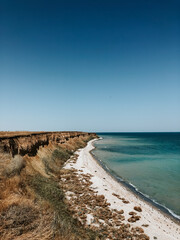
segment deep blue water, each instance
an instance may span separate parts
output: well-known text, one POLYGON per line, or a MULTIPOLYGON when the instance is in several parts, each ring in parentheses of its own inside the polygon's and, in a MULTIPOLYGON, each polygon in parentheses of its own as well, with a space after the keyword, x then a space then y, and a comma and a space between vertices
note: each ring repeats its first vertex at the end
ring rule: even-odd
POLYGON ((118 177, 122 178, 126 183, 130 183, 135 186, 137 191, 139 191, 152 200, 155 201, 168 209, 180 217, 180 133, 97 133, 99 137, 102 137, 103 139, 95 142, 96 149, 92 151, 96 158, 102 162, 106 166, 118 177))

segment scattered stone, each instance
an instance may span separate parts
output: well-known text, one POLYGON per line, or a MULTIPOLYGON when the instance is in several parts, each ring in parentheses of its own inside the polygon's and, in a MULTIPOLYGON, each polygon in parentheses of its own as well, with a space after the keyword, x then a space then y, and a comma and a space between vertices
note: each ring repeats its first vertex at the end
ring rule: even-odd
POLYGON ((143 227, 148 227, 150 225, 146 224, 142 224, 143 227))
POLYGON ((144 233, 144 231, 141 227, 137 227, 135 228, 137 232, 144 233))
POLYGON ((128 213, 130 214, 128 215, 136 215, 137 213, 132 211, 128 213))
POLYGON ((119 210, 118 212, 119 214, 123 214, 124 212, 124 210, 119 210))
POLYGON ((135 210, 139 212, 143 212, 142 211, 141 207, 137 206, 135 206, 134 209, 135 210))
POLYGON ((133 223, 137 221, 142 217, 138 216, 133 215, 133 216, 128 219, 128 222, 132 222, 133 223))
POLYGON ((149 236, 148 236, 145 234, 140 234, 139 237, 139 239, 150 240, 149 236))

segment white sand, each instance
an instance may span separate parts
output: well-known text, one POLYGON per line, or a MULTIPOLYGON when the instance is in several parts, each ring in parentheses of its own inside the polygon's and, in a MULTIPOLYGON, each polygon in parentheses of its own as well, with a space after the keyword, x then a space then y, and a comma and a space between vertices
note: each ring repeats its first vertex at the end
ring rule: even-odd
POLYGON ((94 148, 93 142, 97 140, 91 140, 86 147, 76 152, 79 156, 76 163, 67 163, 65 168, 74 168, 78 170, 83 170, 83 172, 79 171, 79 174, 86 174, 88 173, 94 176, 90 179, 93 183, 92 188, 99 192, 97 194, 103 194, 109 203, 111 203, 111 208, 119 210, 123 209, 124 211, 125 220, 124 223, 128 223, 127 219, 130 217, 129 212, 134 210, 134 206, 140 206, 143 211, 137 214, 142 217, 140 220, 134 223, 130 224, 135 227, 138 226, 143 228, 145 232, 151 239, 166 240, 180 240, 180 226, 158 210, 143 200, 139 198, 132 192, 126 188, 122 184, 118 182, 107 173, 98 163, 89 152, 94 148), (116 197, 111 194, 113 193, 118 194, 122 199, 123 197, 131 203, 126 204, 116 197), (142 227, 142 224, 148 224, 148 227, 142 227))

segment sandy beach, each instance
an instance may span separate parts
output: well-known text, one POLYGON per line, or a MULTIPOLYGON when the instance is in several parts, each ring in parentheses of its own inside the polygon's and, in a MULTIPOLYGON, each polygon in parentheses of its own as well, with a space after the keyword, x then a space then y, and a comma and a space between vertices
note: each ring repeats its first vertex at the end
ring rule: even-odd
MULTIPOLYGON (((145 234, 151 239, 168 240, 180 240, 180 227, 178 223, 176 223, 170 218, 161 212, 150 204, 141 199, 123 185, 117 181, 107 173, 93 157, 90 152, 94 147, 92 143, 98 139, 89 141, 86 147, 77 151, 78 156, 76 161, 71 161, 71 159, 65 164, 64 169, 72 169, 77 171, 79 179, 82 179, 86 175, 90 176, 91 183, 90 188, 96 191, 97 195, 104 195, 105 199, 109 206, 109 209, 119 211, 123 210, 124 217, 122 220, 124 224, 129 224, 131 227, 136 228, 143 229, 145 234), (136 221, 133 221, 134 217, 138 215, 136 221), (135 206, 139 208, 134 209, 135 206)), ((93 214, 88 214, 86 221, 86 224, 93 225, 93 214)), ((73 193, 70 194, 73 196, 73 193)))

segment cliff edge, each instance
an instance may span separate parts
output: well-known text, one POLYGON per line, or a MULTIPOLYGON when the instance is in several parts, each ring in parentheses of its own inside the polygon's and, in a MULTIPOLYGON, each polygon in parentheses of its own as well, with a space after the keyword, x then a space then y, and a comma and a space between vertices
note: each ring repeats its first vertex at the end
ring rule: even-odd
POLYGON ((79 132, 28 132, 5 132, 1 132, 0 135, 0 151, 6 152, 11 154, 13 157, 18 154, 22 156, 26 154, 30 156, 35 156, 40 146, 46 146, 49 144, 61 144, 65 143, 70 139, 82 137, 87 137, 91 136, 94 137, 97 135, 93 133, 79 132))

